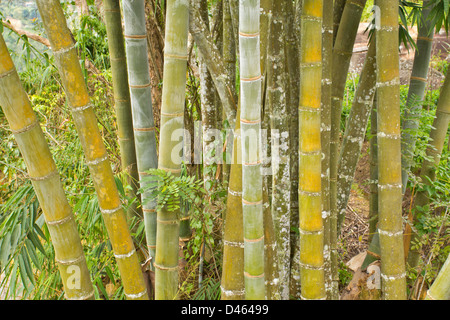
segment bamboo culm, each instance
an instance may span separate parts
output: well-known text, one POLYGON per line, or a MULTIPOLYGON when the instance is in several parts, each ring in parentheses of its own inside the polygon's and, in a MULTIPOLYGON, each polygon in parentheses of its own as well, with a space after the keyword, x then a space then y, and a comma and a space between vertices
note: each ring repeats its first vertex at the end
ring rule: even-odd
POLYGON ((376 60, 375 39, 372 39, 361 74, 346 127, 341 148, 338 164, 338 169, 337 192, 339 196, 337 199, 337 205, 338 215, 341 219, 340 224, 345 214, 356 167, 362 147, 372 107, 373 99, 375 93, 376 77, 376 60))
POLYGON ((406 278, 403 241, 402 200, 401 156, 400 117, 399 67, 398 6, 398 1, 380 0, 376 2, 380 10, 380 22, 377 26, 376 33, 377 89, 378 109, 377 130, 378 158, 384 161, 378 161, 378 192, 379 212, 378 229, 380 245, 381 265, 381 275, 382 295, 385 300, 393 300, 406 299, 406 278))
POLYGON ((260 141, 261 137, 261 78, 260 55, 260 0, 239 0, 239 7, 240 84, 241 92, 241 119, 242 179, 242 193, 244 245, 244 266, 245 296, 247 300, 265 299, 264 248, 264 235, 261 163, 260 141))
MULTIPOLYGON (((161 116, 160 140, 159 149, 158 168, 176 175, 180 175, 182 157, 180 153, 180 141, 174 138, 172 134, 178 132, 181 139, 183 130, 187 64, 187 49, 189 22, 189 0, 171 0, 167 2, 166 17, 163 86, 161 116)), ((160 300, 176 299, 178 289, 178 264, 180 209, 171 212, 164 208, 157 212, 157 228, 155 266, 155 299, 160 300)))
POLYGON ((123 33, 119 0, 104 0, 105 23, 108 39, 108 45, 110 57, 115 109, 117 121, 117 132, 120 151, 122 171, 127 173, 127 184, 132 187, 127 196, 134 202, 128 206, 127 215, 130 224, 132 218, 137 216, 141 213, 135 200, 138 198, 139 178, 137 167, 132 118, 130 96, 128 88, 128 78, 123 33))
POLYGON ((127 299, 148 299, 145 282, 130 232, 128 227, 125 213, 123 209, 108 157, 107 151, 98 128, 97 120, 90 100, 77 54, 73 37, 67 25, 61 5, 58 0, 37 0, 38 7, 46 32, 48 36, 65 91, 68 103, 71 107, 73 118, 83 149, 97 195, 99 205, 110 240, 122 280, 127 299))
POLYGON ((433 38, 434 30, 431 19, 428 19, 429 12, 433 9, 430 5, 430 0, 425 0, 423 3, 422 16, 418 24, 418 36, 416 44, 417 48, 414 58, 405 110, 403 116, 404 120, 402 124, 402 176, 403 192, 405 192, 408 179, 408 173, 411 167, 413 161, 415 141, 414 132, 417 131, 419 125, 418 112, 421 108, 421 103, 423 100, 427 83, 428 73, 433 43, 433 38))
MULTIPOLYGON (((333 49, 332 68, 332 95, 331 118, 330 161, 330 208, 332 219, 340 213, 337 210, 337 173, 340 150, 340 128, 343 98, 344 94, 346 81, 354 44, 359 24, 366 0, 353 0, 351 1, 346 1, 339 24, 333 49)), ((338 218, 338 233, 340 229, 340 225, 339 221, 343 221, 343 218, 338 218)))
MULTIPOLYGON (((158 162, 156 140, 156 129, 154 123, 151 86, 148 57, 146 28, 145 7, 145 2, 142 0, 136 1, 123 1, 124 25, 124 33, 128 71, 129 85, 129 93, 131 100, 131 106, 134 135, 134 141, 136 150, 137 166, 140 182, 145 177, 147 170, 157 168, 158 162)), ((148 199, 148 195, 144 192, 141 196, 146 238, 150 261, 150 269, 154 270, 153 263, 154 263, 156 247, 156 201, 148 199)), ((146 186, 141 183, 141 189, 146 186)))
POLYGON ((303 299, 326 299, 324 272, 324 257, 323 253, 324 243, 324 229, 322 213, 321 166, 321 135, 320 131, 321 123, 320 111, 321 103, 322 75, 322 32, 323 0, 304 0, 302 4, 300 45, 301 49, 300 58, 300 90, 299 113, 299 216, 301 295, 303 299))
POLYGON ((19 77, 2 36, 0 32, 0 104, 11 128, 27 167, 28 173, 43 213, 55 252, 55 259, 58 266, 64 289, 65 297, 69 299, 77 300, 94 299, 94 291, 74 216, 65 194, 56 165, 54 161, 36 115, 33 110, 27 95, 21 84, 19 77))

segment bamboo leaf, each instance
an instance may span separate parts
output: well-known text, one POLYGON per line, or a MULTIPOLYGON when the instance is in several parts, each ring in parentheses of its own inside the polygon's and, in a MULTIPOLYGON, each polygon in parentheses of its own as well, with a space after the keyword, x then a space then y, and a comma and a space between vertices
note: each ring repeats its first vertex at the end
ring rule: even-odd
MULTIPOLYGON (((27 235, 28 239, 33 243, 34 247, 38 249, 45 257, 46 255, 46 254, 45 250, 36 234, 37 233, 31 232, 30 231, 27 235)), ((41 232, 42 234, 42 231, 41 232)))
POLYGON ((29 279, 34 286, 35 282, 34 275, 33 273, 31 263, 26 249, 24 245, 21 250, 21 252, 20 256, 22 256, 25 268, 26 273, 29 279))
POLYGON ((2 266, 2 268, 6 265, 8 258, 10 254, 11 244, 11 233, 7 233, 5 237, 3 239, 2 244, 0 250, 0 266, 2 266))
POLYGON ((29 255, 34 265, 39 269, 41 269, 41 264, 38 257, 36 253, 36 249, 33 243, 28 239, 26 239, 25 242, 26 247, 29 255))
POLYGON ((97 278, 96 281, 97 286, 100 290, 106 300, 109 300, 109 297, 104 286, 103 285, 101 278, 97 278))
POLYGON ((28 282, 26 274, 27 273, 23 256, 21 255, 23 254, 19 254, 18 256, 19 270, 20 276, 22 280, 22 283, 25 288, 28 288, 28 282))
POLYGON ((20 225, 16 225, 12 233, 11 238, 11 251, 14 252, 19 241, 22 237, 22 234, 20 233, 21 229, 20 225))

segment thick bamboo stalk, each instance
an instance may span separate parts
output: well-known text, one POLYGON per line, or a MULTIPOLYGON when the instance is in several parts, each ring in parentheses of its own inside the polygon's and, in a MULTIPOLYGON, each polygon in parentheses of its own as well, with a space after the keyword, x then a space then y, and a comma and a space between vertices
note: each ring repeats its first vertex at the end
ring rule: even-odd
MULTIPOLYGON (((340 125, 343 99, 346 81, 351 58, 354 44, 359 24, 366 0, 347 0, 345 5, 339 25, 333 50, 332 73, 332 96, 331 119, 330 159, 330 206, 332 218, 338 214, 337 209, 337 170, 340 148, 340 125)), ((340 225, 338 222, 338 232, 340 229, 340 225)))
POLYGON ((382 291, 384 300, 399 299, 406 299, 406 279, 403 242, 402 207, 401 156, 400 117, 400 105, 399 88, 400 84, 399 71, 398 1, 388 0, 379 0, 377 3, 380 9, 379 25, 376 26, 376 42, 378 113, 377 125, 378 159, 378 176, 379 218, 378 229, 380 245, 382 291))
POLYGON ((221 300, 240 300, 245 298, 244 271, 244 252, 242 204, 242 169, 240 119, 240 104, 238 104, 236 126, 234 131, 233 148, 227 199, 226 214, 223 239, 224 244, 222 273, 221 282, 221 300))
POLYGON ((372 39, 361 74, 346 127, 343 139, 338 165, 337 194, 338 192, 337 205, 338 214, 341 224, 345 214, 352 184, 354 179, 354 175, 361 151, 364 140, 368 122, 372 107, 373 99, 376 88, 376 55, 375 40, 372 39))
POLYGON ((38 8, 52 48, 66 94, 67 101, 71 108, 73 117, 81 142, 97 195, 100 209, 107 229, 123 283, 125 294, 128 299, 149 299, 139 262, 126 219, 109 161, 106 149, 99 131, 95 115, 81 69, 72 35, 67 26, 63 11, 58 0, 37 0, 38 8))
MULTIPOLYGON (((450 73, 448 70, 445 81, 440 91, 440 95, 436 111, 436 115, 433 122, 432 128, 429 135, 430 141, 430 146, 427 147, 426 152, 427 157, 424 159, 421 170, 420 176, 424 185, 429 185, 436 179, 436 168, 439 164, 449 125, 450 119, 450 73)), ((422 190, 418 192, 414 201, 414 205, 422 207, 429 203, 428 191, 422 190)), ((418 250, 410 250, 408 257, 408 264, 413 267, 418 265, 420 254, 418 250)), ((410 245, 415 242, 419 242, 418 235, 412 230, 412 238, 410 245)), ((420 217, 416 217, 414 219, 416 220, 420 217)))
POLYGON ((335 0, 333 11, 333 44, 334 44, 337 34, 337 33, 340 23, 342 16, 343 11, 346 3, 346 0, 335 0))
POLYGON ((242 198, 244 230, 244 264, 245 296, 247 300, 258 299, 265 299, 264 248, 264 225, 263 221, 261 159, 260 145, 261 141, 261 78, 260 55, 260 0, 239 0, 239 21, 240 71, 241 105, 241 137, 242 159, 242 198))
POLYGON ((414 59, 411 75, 405 111, 403 116, 404 120, 402 124, 402 176, 403 192, 405 191, 408 178, 408 173, 413 162, 416 139, 414 135, 419 126, 418 111, 422 108, 421 103, 423 100, 427 83, 428 73, 433 41, 434 28, 430 19, 428 19, 429 12, 431 11, 430 0, 424 0, 423 5, 421 21, 418 22, 418 34, 414 59))
POLYGON ((265 109, 271 113, 265 115, 270 117, 270 125, 272 133, 272 144, 271 148, 272 162, 272 195, 271 207, 277 246, 279 294, 282 300, 289 300, 290 258, 290 219, 290 191, 291 185, 290 180, 290 156, 289 117, 287 99, 288 83, 285 54, 285 6, 279 1, 274 1, 272 11, 269 28, 267 62, 267 88, 265 109))
POLYGON ((326 299, 324 272, 324 259, 323 252, 324 231, 322 215, 321 182, 321 157, 322 159, 320 130, 321 122, 320 112, 321 100, 322 60, 322 32, 323 0, 304 0, 302 5, 301 22, 301 32, 300 45, 302 49, 300 56, 300 90, 299 113, 299 209, 301 294, 303 299, 326 299))
POLYGON ((426 300, 450 300, 450 254, 446 260, 429 290, 427 291, 426 300))
MULTIPOLYGON (((137 169, 136 157, 131 109, 130 95, 128 88, 128 81, 127 68, 123 35, 119 0, 104 0, 104 12, 106 29, 108 37, 108 43, 111 66, 113 90, 117 123, 117 132, 121 158, 122 171, 127 173, 127 182, 131 189, 128 193, 128 197, 132 199, 137 198, 138 183, 139 177, 137 169)), ((136 202, 128 207, 127 214, 128 219, 136 217, 139 213, 136 202)))
POLYGON ((11 128, 27 167, 28 174, 43 212, 55 252, 55 259, 57 263, 63 284, 66 298, 82 300, 94 298, 94 292, 73 213, 65 195, 56 166, 40 126, 39 121, 32 108, 27 95, 23 88, 3 38, 0 32, 0 104, 11 128))
MULTIPOLYGON (((163 88, 158 168, 179 176, 181 170, 181 158, 179 147, 179 139, 182 138, 184 113, 186 82, 187 60, 187 47, 189 23, 189 0, 172 0, 167 2, 166 15, 165 45, 164 60, 163 88), (172 136, 178 132, 178 136, 172 136)), ((168 212, 165 208, 157 213, 157 228, 155 270, 155 296, 157 300, 175 299, 178 289, 178 252, 179 220, 180 210, 168 212)))
MULTIPOLYGON (((146 26, 145 7, 145 1, 141 0, 135 1, 128 1, 123 1, 124 27, 124 33, 126 52, 126 62, 122 63, 128 66, 129 88, 126 89, 129 93, 131 104, 131 109, 137 167, 140 182, 145 176, 147 171, 158 166, 156 139, 156 131, 153 114, 151 85, 149 69, 146 26)), ((148 195, 144 192, 141 196, 146 238, 150 260, 150 269, 154 270, 154 263, 156 247, 156 202, 153 200, 149 202, 148 195)), ((145 187, 141 181, 141 188, 145 187)))

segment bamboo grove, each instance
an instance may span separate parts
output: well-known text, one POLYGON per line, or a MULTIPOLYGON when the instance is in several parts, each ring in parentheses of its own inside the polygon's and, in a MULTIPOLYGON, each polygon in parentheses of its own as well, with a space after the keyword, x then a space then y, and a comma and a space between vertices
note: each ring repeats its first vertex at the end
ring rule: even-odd
MULTIPOLYGON (((224 300, 339 300, 343 292, 338 269, 342 268, 340 245, 357 165, 367 141, 371 158, 367 254, 361 268, 369 276, 368 266, 380 266, 380 287, 370 288, 382 300, 401 300, 410 298, 409 268, 422 268, 426 249, 417 245, 421 237, 417 226, 426 216, 422 209, 413 214, 402 206, 405 198, 419 208, 430 208, 430 189, 436 180, 439 165, 449 161, 443 158, 450 118, 450 75, 441 84, 434 117, 421 171, 412 171, 420 121, 415 117, 423 109, 434 34, 448 28, 449 1, 339 0, 130 0, 79 1, 85 10, 98 10, 106 28, 114 108, 109 111, 115 119, 120 168, 114 168, 87 87, 79 57, 80 53, 59 0, 36 0, 36 4, 60 80, 82 150, 96 196, 126 300, 163 300, 182 299, 186 275, 183 251, 199 238, 198 291, 203 285, 205 250, 215 257, 218 297, 224 300), (347 119, 342 125, 349 71, 357 34, 364 13, 371 10, 373 19, 366 31, 370 38, 347 119), (418 25, 418 38, 409 42, 414 58, 405 105, 401 109, 400 48, 408 18, 418 25), (115 176, 118 172, 125 173, 126 197, 120 195, 115 176), (140 246, 134 236, 140 228, 145 232, 140 246), (211 242, 202 232, 219 229, 211 242), (424 186, 415 190, 419 180, 424 186)), ((65 193, 53 155, 4 40, 0 34, 0 106, 23 158, 50 235, 65 299, 94 299, 94 290, 77 221, 65 193)), ((440 269, 422 299, 450 299, 450 257, 440 257, 440 269)), ((8 258, 11 238, 0 237, 0 269, 8 258)), ((449 223, 448 207, 432 213, 443 220, 439 234, 443 234, 449 223)))

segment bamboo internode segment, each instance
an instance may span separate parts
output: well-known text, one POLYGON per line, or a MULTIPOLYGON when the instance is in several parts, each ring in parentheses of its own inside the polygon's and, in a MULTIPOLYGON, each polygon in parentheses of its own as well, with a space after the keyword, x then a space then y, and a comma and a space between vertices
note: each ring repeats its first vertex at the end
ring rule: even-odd
POLYGON ((401 149, 400 132, 399 62, 398 45, 398 5, 397 1, 379 0, 377 4, 380 9, 380 24, 376 30, 377 89, 378 109, 377 129, 378 157, 383 160, 378 162, 378 174, 379 220, 378 229, 380 242, 381 260, 382 290, 384 299, 406 299, 406 283, 403 238, 402 205, 401 149))
POLYGON ((32 108, 27 95, 23 88, 3 38, 0 33, 0 103, 14 135, 27 167, 29 176, 43 212, 46 223, 51 236, 55 252, 55 259, 58 265, 64 288, 66 299, 93 299, 94 292, 74 217, 65 195, 55 163, 36 116, 32 108), (73 283, 73 270, 78 270, 78 280, 76 284, 73 283))
MULTIPOLYGON (((48 1, 38 0, 37 4, 52 48, 69 104, 74 111, 73 117, 91 174, 98 198, 99 206, 102 211, 109 210, 115 210, 102 216, 104 220, 115 255, 126 255, 134 250, 134 246, 123 209, 119 208, 121 204, 118 191, 107 155, 106 149, 99 131, 93 108, 88 107, 90 100, 76 52, 72 35, 68 27, 59 1, 54 0, 48 1)), ((148 295, 141 295, 146 289, 144 280, 137 256, 134 252, 130 257, 117 260, 123 283, 126 296, 131 299, 138 297, 142 299, 148 299, 148 295)))

